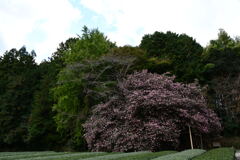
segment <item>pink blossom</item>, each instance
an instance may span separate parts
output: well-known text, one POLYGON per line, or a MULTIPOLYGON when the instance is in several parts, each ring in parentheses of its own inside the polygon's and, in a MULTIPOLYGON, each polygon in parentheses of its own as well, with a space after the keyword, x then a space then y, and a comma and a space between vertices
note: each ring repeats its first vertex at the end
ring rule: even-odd
POLYGON ((214 112, 206 107, 206 102, 201 93, 201 90, 197 84, 185 84, 174 82, 174 77, 149 73, 146 71, 141 71, 128 76, 121 84, 117 98, 113 98, 108 103, 97 105, 93 111, 92 115, 84 125, 85 132, 85 137, 89 148, 93 151, 128 151, 151 150, 158 150, 164 148, 165 143, 166 144, 177 147, 181 133, 190 125, 193 129, 205 134, 212 133, 218 133, 221 129, 221 125, 218 118, 214 112))

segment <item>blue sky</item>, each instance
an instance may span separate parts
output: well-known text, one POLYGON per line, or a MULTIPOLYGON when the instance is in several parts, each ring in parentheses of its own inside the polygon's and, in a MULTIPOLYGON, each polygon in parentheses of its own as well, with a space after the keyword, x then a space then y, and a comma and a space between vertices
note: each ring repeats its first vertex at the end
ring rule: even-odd
POLYGON ((83 25, 89 26, 87 27, 90 28, 97 28, 101 31, 104 32, 109 31, 113 31, 114 29, 114 27, 109 25, 106 25, 106 21, 103 16, 99 15, 95 12, 94 11, 87 8, 83 6, 80 2, 80 0, 72 0, 68 1, 77 9, 80 10, 83 18, 73 23, 71 28, 71 32, 77 34, 79 34, 81 30, 83 25))
POLYGON ((85 25, 91 28, 97 28, 108 36, 109 39, 115 42, 119 45, 138 45, 143 35, 157 31, 161 31, 165 32, 169 30, 178 33, 185 33, 195 38, 201 45, 206 46, 210 40, 217 38, 218 29, 223 28, 233 37, 240 35, 240 0, 150 0, 0 0, 0 55, 12 48, 19 48, 25 45, 29 51, 34 49, 37 54, 37 61, 41 63, 41 60, 46 59, 55 51, 59 43, 64 41, 70 37, 74 37, 78 34, 81 35, 81 28, 85 25))

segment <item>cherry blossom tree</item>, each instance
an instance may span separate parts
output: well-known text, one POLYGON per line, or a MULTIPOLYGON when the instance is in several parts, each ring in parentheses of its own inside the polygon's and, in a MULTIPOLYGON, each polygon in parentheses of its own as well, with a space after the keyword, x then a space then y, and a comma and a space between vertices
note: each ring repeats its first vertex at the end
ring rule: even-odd
POLYGON ((117 95, 113 97, 106 103, 97 105, 93 111, 91 117, 87 120, 83 126, 85 130, 85 138, 88 144, 89 149, 93 151, 130 151, 149 150, 156 151, 165 147, 166 145, 176 147, 179 143, 181 132, 186 131, 191 125, 191 128, 203 134, 218 133, 221 129, 221 125, 217 116, 214 112, 206 107, 206 102, 200 88, 196 83, 186 84, 174 82, 175 77, 164 74, 162 75, 149 73, 145 70, 141 72, 136 72, 128 76, 123 82, 119 82, 118 86, 119 90, 117 95))

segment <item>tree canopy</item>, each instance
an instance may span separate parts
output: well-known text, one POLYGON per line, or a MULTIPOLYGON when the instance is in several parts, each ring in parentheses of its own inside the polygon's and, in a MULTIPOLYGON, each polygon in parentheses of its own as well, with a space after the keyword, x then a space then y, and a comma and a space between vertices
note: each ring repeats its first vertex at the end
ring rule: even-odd
POLYGON ((118 84, 118 94, 111 98, 108 102, 97 105, 94 109, 92 115, 84 125, 86 133, 85 136, 89 148, 93 151, 122 151, 157 150, 164 149, 164 145, 168 144, 174 148, 178 145, 181 133, 189 126, 204 134, 221 132, 221 125, 218 117, 213 111, 207 108, 205 99, 204 98, 199 87, 195 84, 185 84, 174 82, 174 77, 170 77, 166 75, 161 75, 149 73, 146 70, 129 75, 126 80, 118 84))
POLYGON ((0 59, 0 129, 0 146, 5 144, 5 146, 18 147, 24 147, 25 136, 27 135, 27 130, 28 118, 30 114, 32 107, 32 100, 35 90, 36 92, 38 82, 37 65, 34 59, 36 55, 34 51, 30 53, 25 49, 27 48, 23 47, 18 50, 16 49, 12 49, 6 52, 0 59))
POLYGON ((198 75, 200 71, 200 65, 199 63, 203 49, 201 45, 196 42, 193 38, 185 34, 177 34, 169 31, 165 33, 156 31, 152 34, 144 35, 140 44, 140 48, 145 49, 149 57, 151 57, 150 62, 155 63, 149 70, 158 73, 163 73, 168 71, 176 75, 178 80, 183 81, 190 82, 194 80, 195 78, 199 78, 198 75))
POLYGON ((240 61, 240 42, 238 38, 233 39, 223 30, 221 29, 216 40, 211 40, 210 43, 204 50, 202 58, 203 70, 203 76, 206 84, 208 84, 208 100, 209 106, 213 107, 218 114, 221 118, 225 129, 223 134, 230 135, 238 135, 240 132, 240 128, 239 126, 240 122, 238 118, 240 114, 239 99, 240 99, 239 94, 239 89, 240 85, 239 83, 240 61))
POLYGON ((82 36, 80 36, 76 39, 73 39, 67 43, 68 45, 59 53, 63 53, 63 59, 65 66, 60 72, 57 79, 57 84, 52 90, 53 95, 55 100, 55 104, 53 106, 53 110, 57 113, 54 117, 56 122, 58 131, 66 138, 67 143, 71 146, 80 148, 85 149, 85 142, 82 136, 83 134, 83 130, 81 125, 85 120, 91 106, 97 103, 97 101, 93 100, 89 93, 91 86, 89 86, 91 79, 86 80, 86 76, 91 70, 91 61, 100 57, 110 51, 111 48, 115 47, 114 43, 110 42, 104 34, 100 32, 96 29, 90 30, 84 26, 82 36), (85 67, 87 63, 87 67, 85 67))

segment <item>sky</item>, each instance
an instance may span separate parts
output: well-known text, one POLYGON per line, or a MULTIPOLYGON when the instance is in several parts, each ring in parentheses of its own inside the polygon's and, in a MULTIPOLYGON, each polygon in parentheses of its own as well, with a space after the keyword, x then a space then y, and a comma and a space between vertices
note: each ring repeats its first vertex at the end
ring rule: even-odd
POLYGON ((192 37, 203 46, 206 46, 211 39, 216 39, 219 29, 224 29, 231 37, 240 36, 240 0, 0 0, 0 55, 2 55, 8 50, 14 48, 18 49, 25 45, 28 51, 35 50, 37 56, 35 61, 40 62, 44 59, 48 59, 57 48, 61 42, 65 41, 71 37, 75 37, 81 34, 82 27, 85 25, 90 29, 97 28, 107 36, 111 41, 116 42, 118 46, 129 45, 136 46, 140 44, 142 37, 146 34, 151 34, 158 30, 163 32, 170 31, 180 34, 184 33, 192 37))

